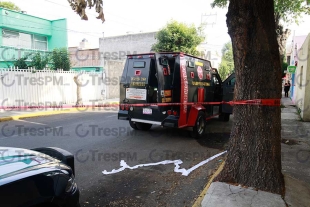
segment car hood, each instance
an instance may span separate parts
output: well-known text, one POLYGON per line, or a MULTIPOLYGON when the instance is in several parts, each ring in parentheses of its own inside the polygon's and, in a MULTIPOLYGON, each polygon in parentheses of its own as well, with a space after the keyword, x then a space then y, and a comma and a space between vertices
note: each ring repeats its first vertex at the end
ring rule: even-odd
POLYGON ((40 165, 45 165, 45 164, 54 162, 58 163, 61 162, 57 160, 45 154, 44 154, 31 150, 24 149, 20 148, 0 147, 0 180, 4 177, 6 177, 19 171, 24 171, 28 169, 33 169, 33 167, 40 165))

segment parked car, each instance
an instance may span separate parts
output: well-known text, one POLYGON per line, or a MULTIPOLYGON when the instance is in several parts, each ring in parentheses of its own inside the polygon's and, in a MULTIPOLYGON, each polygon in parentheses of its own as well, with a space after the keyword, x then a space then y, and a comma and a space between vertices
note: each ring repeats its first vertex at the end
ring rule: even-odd
POLYGON ((0 147, 0 207, 35 206, 45 206, 74 207, 79 206, 79 190, 75 182, 74 173, 74 157, 71 153, 59 148, 38 148, 30 150, 18 148, 0 147))

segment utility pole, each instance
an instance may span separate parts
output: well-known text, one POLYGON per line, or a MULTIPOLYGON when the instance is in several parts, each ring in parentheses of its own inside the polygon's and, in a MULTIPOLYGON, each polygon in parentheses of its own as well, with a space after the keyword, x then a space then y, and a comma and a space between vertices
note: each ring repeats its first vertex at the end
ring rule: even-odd
POLYGON ((202 54, 203 52, 202 58, 203 58, 207 59, 211 61, 211 55, 212 51, 207 51, 208 45, 208 33, 211 33, 207 31, 206 30, 209 24, 210 25, 213 27, 216 24, 217 20, 217 13, 211 13, 209 14, 202 14, 201 17, 201 25, 202 29, 201 31, 201 35, 206 31, 205 35, 206 37, 204 42, 202 43, 201 43, 203 50, 202 54))
POLYGON ((209 14, 202 14, 201 17, 201 24, 204 28, 204 26, 207 27, 208 25, 212 25, 212 28, 214 24, 215 25, 217 21, 217 13, 211 13, 209 14))

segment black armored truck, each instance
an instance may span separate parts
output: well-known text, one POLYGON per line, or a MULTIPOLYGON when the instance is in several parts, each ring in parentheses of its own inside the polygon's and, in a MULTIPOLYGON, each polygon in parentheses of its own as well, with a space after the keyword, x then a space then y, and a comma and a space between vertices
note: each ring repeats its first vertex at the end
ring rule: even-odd
POLYGON ((229 121, 229 117, 232 112, 232 106, 223 102, 228 102, 233 100, 235 78, 234 74, 230 75, 225 81, 222 81, 217 70, 211 67, 211 62, 207 60, 196 57, 179 52, 171 52, 167 53, 152 53, 128 55, 123 72, 120 84, 120 103, 118 115, 118 119, 128 120, 131 127, 137 130, 148 130, 154 125, 179 128, 192 127, 194 136, 199 137, 204 134, 206 126, 206 121, 216 116, 225 121, 229 121))

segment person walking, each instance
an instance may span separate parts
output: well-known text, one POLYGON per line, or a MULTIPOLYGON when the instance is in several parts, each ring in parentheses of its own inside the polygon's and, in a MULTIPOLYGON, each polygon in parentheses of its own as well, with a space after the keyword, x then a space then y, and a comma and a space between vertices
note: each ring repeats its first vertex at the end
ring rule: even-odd
POLYGON ((291 83, 290 85, 290 81, 286 82, 288 83, 285 83, 284 87, 285 97, 288 97, 288 93, 290 89, 291 83))

